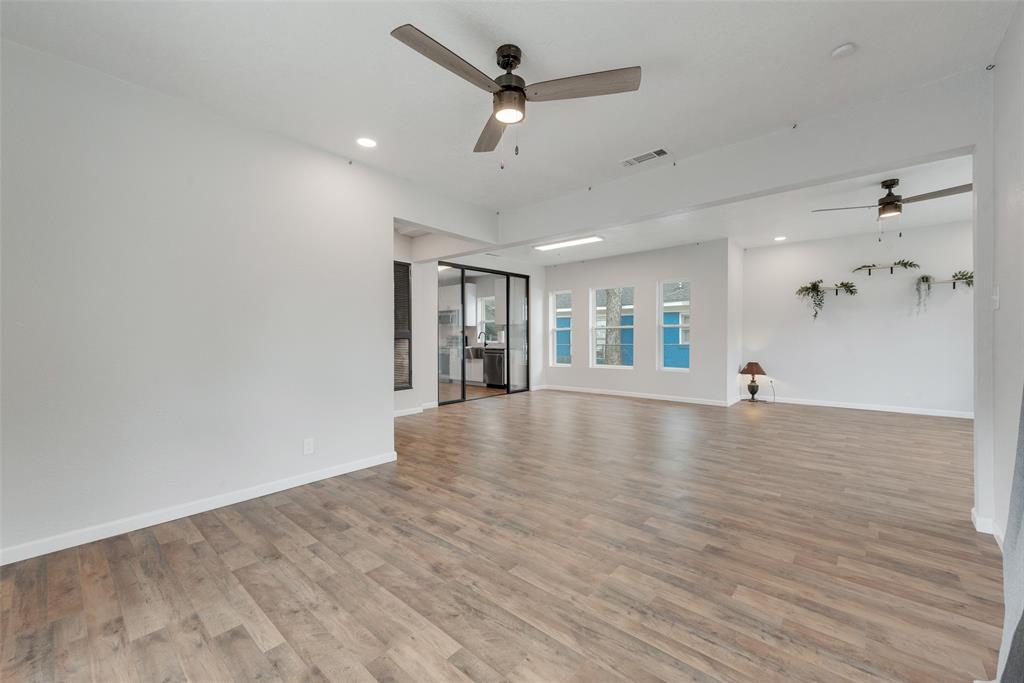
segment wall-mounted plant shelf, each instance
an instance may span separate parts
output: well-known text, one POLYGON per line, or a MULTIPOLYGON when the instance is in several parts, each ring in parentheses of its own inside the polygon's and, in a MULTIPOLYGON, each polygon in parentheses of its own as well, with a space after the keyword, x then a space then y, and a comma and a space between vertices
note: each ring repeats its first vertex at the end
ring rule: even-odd
POLYGON ((908 259, 900 259, 890 264, 865 264, 855 268, 852 272, 858 272, 866 270, 869 276, 871 275, 873 270, 881 270, 888 269, 892 275, 896 268, 907 269, 916 269, 920 267, 916 262, 908 259))
POLYGON ((929 275, 921 275, 916 282, 917 301, 918 309, 923 310, 926 306, 927 299, 930 296, 932 287, 938 284, 951 284, 954 291, 958 283, 963 285, 968 288, 973 287, 974 281, 974 271, 961 270, 954 272, 950 279, 942 280, 935 280, 933 276, 929 275))
POLYGON ((806 301, 812 312, 812 318, 816 320, 824 305, 826 290, 835 290, 836 297, 841 292, 851 296, 857 294, 857 289, 854 283, 846 281, 836 283, 831 286, 825 286, 822 279, 809 282, 796 290, 796 295, 800 298, 806 301))

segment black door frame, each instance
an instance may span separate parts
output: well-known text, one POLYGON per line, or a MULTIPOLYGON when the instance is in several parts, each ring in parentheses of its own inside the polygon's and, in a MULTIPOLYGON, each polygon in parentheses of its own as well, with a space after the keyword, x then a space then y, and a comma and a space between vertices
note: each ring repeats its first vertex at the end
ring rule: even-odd
MULTIPOLYGON (((527 363, 526 384, 524 388, 511 390, 511 355, 508 351, 510 335, 506 336, 506 394, 521 393, 530 390, 530 379, 531 355, 529 338, 530 332, 530 276, 522 274, 482 267, 470 266, 448 261, 438 261, 438 266, 445 266, 460 269, 461 319, 463 323, 466 319, 466 294, 465 287, 467 270, 505 276, 506 312, 506 329, 508 329, 510 316, 509 303, 511 296, 511 277, 522 278, 525 282, 526 312, 527 318, 526 323, 527 363)), ((438 400, 438 405, 446 405, 490 397, 480 397, 476 399, 466 399, 466 365, 465 350, 466 344, 464 323, 462 327, 461 374, 461 398, 442 402, 438 400)))

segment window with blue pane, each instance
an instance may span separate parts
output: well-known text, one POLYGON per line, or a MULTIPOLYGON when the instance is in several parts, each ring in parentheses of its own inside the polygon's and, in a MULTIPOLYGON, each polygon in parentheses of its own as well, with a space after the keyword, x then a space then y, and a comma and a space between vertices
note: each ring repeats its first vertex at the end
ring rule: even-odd
POLYGON ((631 286, 621 288, 595 289, 592 293, 591 364, 596 367, 634 367, 634 290, 631 286))
POLYGON ((571 365, 572 361, 572 296, 570 291, 552 293, 550 297, 551 319, 551 365, 571 365))
POLYGON ((691 347, 690 312, 690 284, 684 281, 667 281, 660 284, 660 292, 660 362, 662 369, 689 369, 691 365, 690 353, 691 347))

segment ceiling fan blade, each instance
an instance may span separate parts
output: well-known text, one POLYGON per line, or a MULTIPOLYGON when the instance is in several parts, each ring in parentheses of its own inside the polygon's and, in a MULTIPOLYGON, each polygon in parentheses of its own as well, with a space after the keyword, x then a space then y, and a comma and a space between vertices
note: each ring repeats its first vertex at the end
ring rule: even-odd
POLYGON ((969 183, 962 185, 956 186, 918 195, 902 198, 902 204, 911 203, 929 200, 973 191, 973 184, 969 183))
POLYGON ((634 91, 639 88, 641 81, 641 66, 629 67, 580 75, 546 81, 529 85, 525 89, 527 101, 551 101, 595 96, 634 91))
POLYGON ((824 212, 846 210, 856 209, 877 208, 878 206, 876 203, 871 205, 855 206, 843 207, 839 207, 820 209, 816 209, 811 211, 812 213, 817 212, 824 212))
POLYGON ((501 89, 491 78, 459 56, 418 29, 410 24, 405 24, 391 31, 392 36, 429 59, 480 88, 492 93, 497 93, 501 89))
POLYGON ((473 152, 490 152, 494 150, 499 142, 505 129, 506 125, 496 120, 493 115, 488 117, 488 120, 483 129, 474 148, 473 152))

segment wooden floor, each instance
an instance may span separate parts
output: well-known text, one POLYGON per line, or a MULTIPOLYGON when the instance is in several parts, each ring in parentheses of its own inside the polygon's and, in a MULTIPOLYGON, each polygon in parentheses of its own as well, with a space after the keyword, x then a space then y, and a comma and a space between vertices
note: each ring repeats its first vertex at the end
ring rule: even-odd
MULTIPOLYGON (((466 384, 466 400, 472 400, 494 396, 508 394, 507 389, 503 387, 500 388, 481 385, 466 384)), ((461 388, 461 383, 439 383, 438 388, 438 402, 456 401, 462 399, 461 388)))
POLYGON ((993 540, 971 528, 970 421, 800 406, 741 403, 729 409, 545 391, 454 405, 395 420, 400 461, 5 567, 2 574, 3 681, 17 681, 487 681, 749 681, 753 682, 966 681, 993 677, 1001 614, 1000 558, 993 540))

